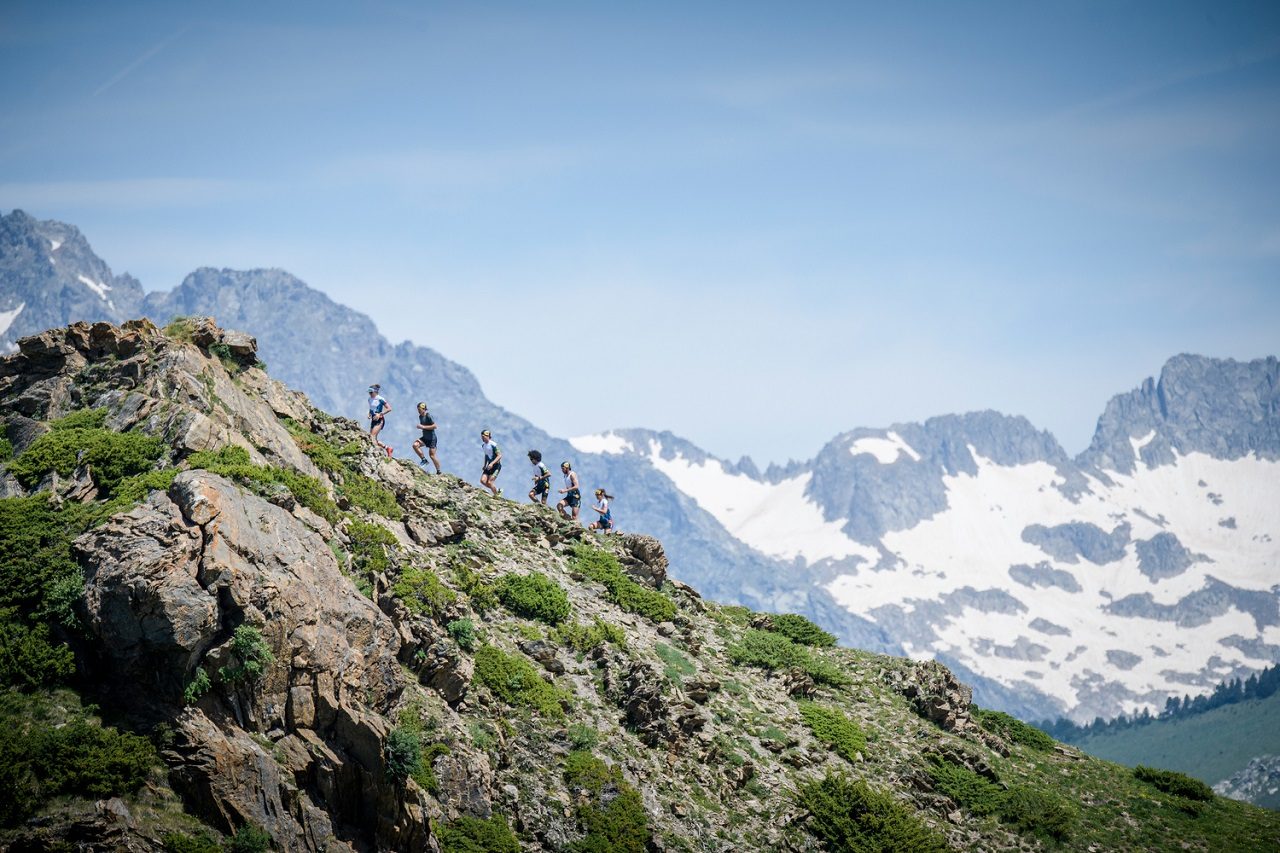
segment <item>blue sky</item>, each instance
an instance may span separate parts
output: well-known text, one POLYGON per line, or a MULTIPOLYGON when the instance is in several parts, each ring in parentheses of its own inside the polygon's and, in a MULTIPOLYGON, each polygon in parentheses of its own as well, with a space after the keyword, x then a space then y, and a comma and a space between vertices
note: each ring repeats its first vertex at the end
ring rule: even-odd
POLYGON ((282 266, 340 301, 369 313, 389 337, 427 344, 473 369, 492 398, 562 436, 632 425, 673 429, 718 454, 777 461, 808 456, 837 431, 984 407, 1026 415, 1074 452, 1084 448, 1107 397, 1135 385, 1178 351, 1247 358, 1280 352, 1280 5, 1212 3, 603 4, 265 3, 6 3, 0 9, 0 207, 76 223, 115 270, 135 273, 149 289, 171 288, 196 266, 282 266))

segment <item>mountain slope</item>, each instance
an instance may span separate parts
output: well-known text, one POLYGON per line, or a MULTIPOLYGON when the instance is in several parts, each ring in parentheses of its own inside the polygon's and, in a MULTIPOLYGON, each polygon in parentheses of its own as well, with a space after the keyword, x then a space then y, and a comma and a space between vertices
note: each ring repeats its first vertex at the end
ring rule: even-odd
MULTIPOLYGON (((525 493, 523 450, 537 446, 549 460, 573 459, 588 489, 603 484, 620 497, 614 508, 621 527, 663 537, 676 574, 719 600, 806 614, 854 646, 943 660, 973 683, 981 702, 1033 720, 1067 714, 1080 721, 1163 705, 1165 697, 1206 691, 1225 678, 1246 675, 1280 659, 1280 520, 1271 509, 1280 497, 1276 359, 1245 363, 1188 356, 1172 358, 1159 377, 1109 403, 1090 448, 1075 460, 1025 419, 983 411, 845 433, 832 439, 813 460, 760 472, 750 460, 722 461, 670 433, 634 429, 560 440, 486 399, 474 375, 427 347, 388 343, 366 317, 341 306, 280 270, 200 270, 170 293, 148 293, 140 307, 162 324, 174 315, 208 315, 257 335, 262 354, 276 375, 309 393, 321 406, 363 422, 363 388, 377 380, 397 408, 386 433, 406 457, 413 402, 426 397, 441 427, 441 454, 447 469, 470 477, 475 468, 477 431, 490 428, 508 455, 502 483, 510 496, 525 493)), ((43 314, 23 307, 0 337, 1 346, 56 309, 56 324, 78 319, 122 320, 121 307, 139 299, 122 276, 109 302, 79 280, 118 282, 76 234, 47 259, 43 250, 75 229, 14 213, 7 217, 0 248, 0 312, 38 303, 43 314)))
POLYGON ((0 655, 0 771, 16 797, 0 803, 0 843, 11 849, 209 849, 234 831, 237 849, 358 850, 853 850, 856 837, 881 849, 1263 849, 1280 843, 1280 815, 1224 799, 1186 800, 1049 740, 1010 718, 974 711, 966 689, 941 666, 836 648, 809 622, 710 604, 689 587, 668 580, 662 546, 645 536, 595 536, 543 509, 492 498, 456 477, 429 477, 362 444, 357 423, 326 415, 261 371, 253 343, 205 323, 174 324, 168 337, 144 321, 121 326, 79 324, 21 341, 19 354, 0 360, 0 414, 15 454, 0 467, 0 637, 23 636, 24 667, 0 655))

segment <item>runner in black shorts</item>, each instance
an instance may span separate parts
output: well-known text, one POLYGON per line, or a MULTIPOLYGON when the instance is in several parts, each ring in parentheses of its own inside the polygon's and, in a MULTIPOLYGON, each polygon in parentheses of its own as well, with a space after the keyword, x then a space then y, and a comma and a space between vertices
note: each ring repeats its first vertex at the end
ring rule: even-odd
POLYGON ((580 498, 580 489, 577 474, 571 470, 570 461, 563 461, 561 467, 565 487, 558 491, 565 496, 557 505, 557 509, 565 519, 577 520, 579 516, 580 498))
POLYGON ((542 461, 542 454, 536 450, 530 450, 527 455, 534 469, 532 480, 534 484, 528 495, 534 503, 541 502, 545 507, 549 492, 550 470, 542 461))
POLYGON ((424 447, 428 449, 430 460, 434 465, 436 474, 441 474, 441 467, 436 453, 437 441, 437 426, 429 413, 425 402, 418 402, 417 407, 419 421, 420 437, 413 442, 412 447, 419 458, 419 466, 425 471, 427 467, 427 461, 422 451, 424 447))
POLYGON ((484 457, 484 462, 480 481, 481 485, 489 489, 495 497, 501 497, 501 490, 496 485, 496 480, 501 468, 502 454, 496 443, 492 442, 490 431, 484 430, 481 434, 484 457))

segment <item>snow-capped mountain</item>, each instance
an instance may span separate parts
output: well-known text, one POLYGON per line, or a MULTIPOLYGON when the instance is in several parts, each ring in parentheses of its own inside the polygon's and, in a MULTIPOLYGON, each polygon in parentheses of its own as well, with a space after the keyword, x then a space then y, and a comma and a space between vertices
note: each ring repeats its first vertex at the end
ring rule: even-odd
MULTIPOLYGON (((1065 713, 1080 721, 1162 704, 1167 696, 1197 693, 1280 660, 1280 371, 1274 358, 1245 363, 1182 355, 1169 361, 1160 377, 1108 404, 1090 448, 1073 460, 1051 436, 1022 419, 985 411, 835 436, 813 460, 759 471, 750 460, 724 461, 669 433, 636 429, 561 440, 487 399, 473 373, 428 347, 386 341, 371 321, 280 270, 198 270, 172 291, 144 293, 134 278, 113 275, 75 228, 14 213, 0 218, 0 347, 9 348, 18 337, 79 319, 119 321, 144 314, 161 323, 178 314, 212 314, 223 326, 252 332, 273 375, 305 391, 326 410, 361 420, 364 385, 377 380, 403 414, 424 397, 441 424, 441 456, 449 471, 477 475, 475 433, 490 427, 510 457, 505 486, 512 497, 523 497, 523 451, 537 446, 549 460, 572 459, 588 488, 602 483, 618 496, 615 515, 625 527, 664 539, 675 575, 720 600, 764 610, 803 612, 858 648, 942 659, 974 685, 977 702, 1033 719, 1065 713)), ((407 453, 408 416, 391 419, 390 440, 407 453)))
POLYGON ((838 435, 810 462, 759 474, 751 464, 720 461, 667 434, 633 430, 572 439, 582 449, 644 457, 741 542, 793 565, 792 573, 828 590, 843 607, 877 625, 913 656, 940 658, 962 670, 979 674, 1040 706, 1084 720, 1161 704, 1168 695, 1195 694, 1223 679, 1246 675, 1280 659, 1280 368, 1275 357, 1246 363, 1183 355, 1168 361, 1159 379, 1110 401, 1089 450, 1072 460, 1048 433, 1036 431, 1025 419, 985 412, 838 435))

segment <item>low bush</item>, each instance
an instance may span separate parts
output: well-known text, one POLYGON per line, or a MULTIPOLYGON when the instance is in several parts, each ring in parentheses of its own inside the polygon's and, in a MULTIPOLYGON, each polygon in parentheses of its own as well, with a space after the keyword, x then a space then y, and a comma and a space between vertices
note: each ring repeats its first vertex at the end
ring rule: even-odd
POLYGON ((575 750, 591 750, 599 743, 599 733, 592 727, 583 723, 573 723, 567 727, 567 735, 571 744, 575 750))
POLYGON ((265 853, 273 847, 270 835, 262 829, 253 825, 247 824, 240 828, 228 842, 225 847, 225 853, 265 853))
POLYGON ((381 525, 352 519, 346 528, 351 550, 353 571, 358 576, 366 578, 376 574, 387 572, 391 566, 391 557, 398 549, 398 542, 393 534, 381 525))
POLYGON ((150 471, 164 453, 165 445, 161 439, 136 432, 117 433, 100 427, 106 410, 93 410, 75 413, 51 424, 51 431, 37 438, 19 455, 8 463, 8 469, 19 482, 30 488, 51 471, 65 477, 71 475, 80 465, 88 465, 95 485, 108 496, 123 478, 150 471))
POLYGON ((503 815, 494 814, 486 819, 464 816, 444 824, 432 826, 442 853, 520 853, 520 846, 503 815))
POLYGON ((429 568, 413 565, 403 567, 401 575, 392 588, 393 594, 402 600, 409 611, 416 614, 427 614, 437 620, 441 619, 446 609, 455 603, 457 597, 453 590, 443 585, 439 579, 429 568))
POLYGON ((207 673, 203 668, 198 668, 184 689, 183 697, 186 704, 194 704, 210 690, 212 685, 207 673))
POLYGON ((525 618, 534 619, 553 625, 563 622, 569 616, 570 606, 566 592, 554 581, 545 575, 537 572, 526 574, 506 574, 500 577, 495 586, 496 595, 501 602, 514 613, 525 618))
POLYGON ((7 462, 13 457, 13 447, 11 441, 6 437, 0 434, 0 464, 7 462))
POLYGON ((889 794, 869 787, 865 782, 830 773, 823 779, 802 785, 797 794, 797 802, 808 814, 807 828, 829 849, 843 853, 943 853, 950 848, 941 835, 921 822, 912 809, 896 800, 889 794))
POLYGON ((165 833, 161 839, 166 853, 222 853, 222 845, 210 834, 202 831, 193 836, 180 832, 173 832, 165 833))
POLYGON ((477 681, 485 686, 498 698, 509 705, 527 707, 553 719, 562 719, 565 714, 560 701, 567 698, 567 694, 542 678, 538 671, 523 657, 508 654, 491 645, 484 645, 476 652, 474 676, 477 681))
POLYGON ((274 661, 274 656, 269 646, 256 628, 248 625, 241 625, 235 629, 231 640, 230 649, 233 662, 219 669, 219 677, 222 682, 232 686, 244 683, 252 683, 259 679, 265 671, 267 665, 274 661))
POLYGON ((982 727, 1015 742, 1028 746, 1039 751, 1051 751, 1057 743, 1052 737, 1041 730, 1003 712, 974 707, 973 714, 982 727))
POLYGON ((457 585, 468 597, 472 608, 478 613, 484 613, 498 606, 499 602, 494 586, 486 581, 480 573, 465 564, 457 563, 453 567, 454 578, 457 585))
POLYGON ((347 499, 352 505, 393 520, 401 519, 403 514, 393 491, 369 477, 358 473, 351 472, 344 474, 343 479, 337 490, 339 494, 347 499))
POLYGON ((586 653, 607 643, 623 649, 627 648, 625 634, 621 628, 597 617, 589 625, 573 622, 565 622, 555 627, 550 633, 550 638, 577 652, 586 653))
POLYGON ((761 630, 749 629, 743 633, 740 642, 729 647, 728 654, 735 663, 756 666, 771 670, 798 669, 808 674, 815 682, 835 686, 840 686, 850 683, 851 679, 834 664, 815 655, 806 647, 795 643, 783 635, 761 630))
POLYGON ((1020 830, 1039 836, 1061 841, 1067 837, 1076 820, 1076 809, 1059 796, 1047 790, 1024 785, 1015 785, 1004 794, 999 809, 999 816, 1002 821, 1013 825, 1020 830))
POLYGON ((676 612, 675 604, 662 593, 644 586, 627 576, 613 554, 581 543, 573 549, 572 570, 582 576, 605 586, 609 600, 628 612, 636 613, 655 622, 671 621, 676 612))
POLYGON ((829 647, 836 645, 836 637, 832 634, 827 632, 802 615, 790 613, 771 615, 772 630, 779 633, 798 644, 819 647, 829 647))
POLYGON ((822 706, 812 702, 800 702, 799 711, 806 725, 819 741, 829 746, 840 756, 851 763, 856 762, 859 754, 865 749, 866 743, 865 735, 859 726, 838 709, 822 706))
POLYGON ((640 795, 623 777, 619 769, 609 765, 585 750, 576 750, 567 757, 564 776, 573 798, 578 802, 576 817, 585 837, 567 845, 566 849, 580 853, 644 853, 652 835, 640 795))
POLYGON ((452 639, 464 650, 469 652, 474 651, 475 643, 475 633, 474 622, 470 619, 464 618, 449 622, 446 629, 452 639))
POLYGON ((418 734, 404 727, 396 727, 389 732, 384 747, 384 758, 385 770, 388 777, 399 784, 403 784, 408 778, 421 773, 421 761, 422 745, 418 734))
POLYGON ((75 672, 74 654, 66 644, 52 641, 48 624, 29 624, 21 618, 16 608, 0 608, 0 685, 30 688, 59 683, 75 672))
POLYGON ((8 826, 18 823, 56 796, 67 794, 99 798, 119 795, 137 790, 142 785, 155 762, 155 750, 148 739, 91 722, 79 707, 69 707, 50 714, 46 699, 9 692, 0 693, 0 789, 8 792, 0 801, 0 825, 8 826))
POLYGON ((189 467, 203 469, 239 482, 258 491, 264 491, 273 484, 279 484, 288 488, 298 502, 331 523, 337 523, 339 516, 338 508, 330 498, 323 484, 318 480, 288 468, 254 465, 244 447, 232 446, 224 447, 217 451, 201 451, 191 454, 186 460, 189 467))
POLYGON ((312 461, 317 467, 328 473, 337 473, 351 470, 346 461, 361 454, 362 444, 354 441, 341 445, 335 445, 323 437, 309 430, 291 418, 283 418, 282 422, 298 446, 312 461))
POLYGON ((1006 791, 1001 786, 963 766, 939 758, 932 761, 928 771, 937 791, 945 795, 974 814, 984 816, 997 813, 1001 808, 1006 791))
POLYGON ((1211 801, 1214 797, 1213 789, 1203 782, 1180 772, 1165 770, 1139 765, 1133 769, 1134 778, 1151 785, 1162 792, 1192 800, 1211 801))

